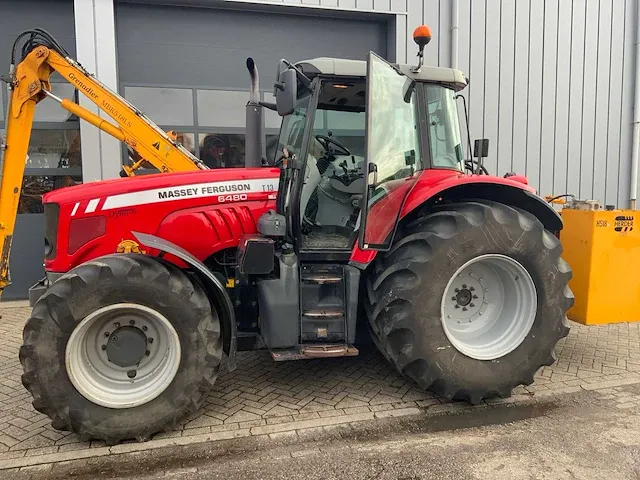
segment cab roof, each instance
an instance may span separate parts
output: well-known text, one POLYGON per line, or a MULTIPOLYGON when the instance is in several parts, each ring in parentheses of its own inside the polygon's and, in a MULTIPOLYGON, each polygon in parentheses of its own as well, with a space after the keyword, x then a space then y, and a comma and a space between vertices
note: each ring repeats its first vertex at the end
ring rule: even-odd
MULTIPOLYGON (((367 62, 365 61, 325 57, 318 57, 313 59, 305 60, 296 63, 296 66, 302 70, 307 76, 313 77, 318 75, 356 77, 366 77, 367 62)), ((464 89, 468 83, 467 79, 460 70, 440 67, 426 66, 422 66, 419 72, 412 72, 413 66, 404 64, 392 64, 395 67, 408 77, 419 82, 432 82, 445 84, 453 88, 457 91, 464 89)))

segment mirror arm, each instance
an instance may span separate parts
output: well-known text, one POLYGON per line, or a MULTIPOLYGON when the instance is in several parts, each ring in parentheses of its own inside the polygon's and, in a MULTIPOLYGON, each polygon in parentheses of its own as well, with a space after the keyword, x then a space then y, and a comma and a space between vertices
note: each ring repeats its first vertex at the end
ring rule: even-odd
POLYGON ((459 94, 458 94, 454 97, 456 101, 457 100, 462 97, 465 116, 466 127, 469 153, 470 156, 472 156, 472 149, 470 136, 469 125, 469 120, 466 99, 463 95, 459 94))
POLYGON ((299 68, 287 60, 282 58, 281 62, 282 62, 289 67, 293 69, 296 73, 297 78, 298 78, 303 86, 311 93, 313 92, 313 89, 311 88, 312 80, 307 77, 299 68))

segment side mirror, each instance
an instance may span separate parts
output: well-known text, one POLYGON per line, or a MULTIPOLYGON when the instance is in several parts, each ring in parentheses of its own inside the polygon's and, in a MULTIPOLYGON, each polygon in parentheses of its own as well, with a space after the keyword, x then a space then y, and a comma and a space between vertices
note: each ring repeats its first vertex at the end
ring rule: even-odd
POLYGON ((280 116, 286 116, 294 112, 297 96, 297 76, 295 70, 289 67, 288 69, 281 71, 275 84, 276 107, 277 111, 280 116))
POLYGON ((474 149, 473 156, 476 158, 484 158, 488 157, 489 149, 489 139, 480 139, 474 141, 474 149))

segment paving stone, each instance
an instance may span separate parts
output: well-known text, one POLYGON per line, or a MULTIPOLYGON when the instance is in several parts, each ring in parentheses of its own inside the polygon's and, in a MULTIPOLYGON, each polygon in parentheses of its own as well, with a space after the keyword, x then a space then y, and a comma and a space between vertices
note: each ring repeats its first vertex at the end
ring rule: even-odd
MULTIPOLYGON (((359 357, 301 362, 274 363, 267 351, 238 352, 236 371, 229 373, 223 368, 212 392, 201 409, 185 418, 175 431, 157 434, 148 444, 124 444, 118 447, 130 451, 139 451, 153 446, 179 444, 248 435, 271 435, 298 430, 300 439, 326 433, 325 426, 354 424, 363 420, 420 412, 447 412, 470 407, 465 403, 453 403, 420 389, 397 373, 375 349, 366 349, 359 357)), ((640 395, 640 323, 588 327, 572 323, 569 337, 558 343, 558 362, 537 372, 533 386, 516 388, 511 398, 488 400, 487 404, 515 402, 535 396, 563 394, 577 389, 598 390, 603 400, 617 407, 639 408, 640 402, 614 400, 608 397, 615 387, 626 398, 640 395)), ((0 312, 4 317, 0 325, 0 463, 12 461, 33 461, 48 458, 71 459, 110 454, 111 450, 97 443, 80 442, 76 435, 52 429, 49 418, 32 409, 30 395, 21 384, 20 375, 22 371, 16 353, 22 342, 22 329, 29 313, 29 307, 3 303, 0 312)), ((6 463, 7 468, 18 468, 6 463)))

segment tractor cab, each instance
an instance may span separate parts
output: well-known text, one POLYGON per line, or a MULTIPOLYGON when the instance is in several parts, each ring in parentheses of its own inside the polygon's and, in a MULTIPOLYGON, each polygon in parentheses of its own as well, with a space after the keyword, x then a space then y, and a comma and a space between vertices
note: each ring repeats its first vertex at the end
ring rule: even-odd
POLYGON ((464 170, 463 151, 455 96, 467 83, 462 73, 451 69, 424 66, 392 65, 371 51, 366 62, 331 58, 318 58, 293 64, 282 60, 275 90, 278 112, 283 118, 275 159, 282 170, 277 213, 287 228, 286 237, 299 253, 307 255, 344 252, 347 258, 358 240, 362 249, 384 249, 389 244, 400 214, 402 204, 422 172, 428 169, 464 170))

